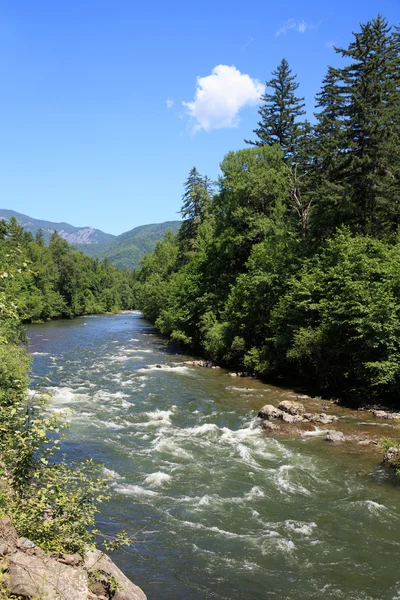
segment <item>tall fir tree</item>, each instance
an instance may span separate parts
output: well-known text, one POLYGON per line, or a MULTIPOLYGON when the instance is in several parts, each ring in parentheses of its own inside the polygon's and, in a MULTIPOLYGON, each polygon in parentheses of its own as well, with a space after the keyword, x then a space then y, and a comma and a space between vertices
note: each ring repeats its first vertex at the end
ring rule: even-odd
POLYGON ((363 234, 386 235, 397 231, 400 219, 400 181, 399 177, 400 117, 400 73, 398 32, 393 32, 386 19, 379 15, 375 19, 361 26, 361 31, 357 33, 347 49, 336 48, 337 52, 351 62, 343 68, 329 71, 319 98, 319 104, 324 110, 318 115, 319 149, 318 159, 325 178, 334 187, 342 192, 338 197, 330 196, 335 205, 332 209, 337 218, 363 234))
POLYGON ((210 193, 212 189, 212 184, 209 178, 201 176, 195 166, 190 171, 187 179, 184 185, 184 193, 182 199, 183 203, 180 213, 183 217, 183 221, 178 236, 181 258, 189 251, 193 250, 195 243, 197 230, 204 216, 207 205, 210 200, 210 193))
POLYGON ((254 132, 258 139, 254 141, 244 140, 249 144, 257 146, 279 144, 283 150, 285 158, 293 156, 295 152, 299 133, 299 117, 305 114, 304 107, 304 98, 295 96, 299 86, 286 59, 284 57, 276 70, 272 72, 272 79, 266 82, 267 88, 271 88, 271 93, 266 93, 260 98, 263 102, 258 111, 261 118, 254 132))

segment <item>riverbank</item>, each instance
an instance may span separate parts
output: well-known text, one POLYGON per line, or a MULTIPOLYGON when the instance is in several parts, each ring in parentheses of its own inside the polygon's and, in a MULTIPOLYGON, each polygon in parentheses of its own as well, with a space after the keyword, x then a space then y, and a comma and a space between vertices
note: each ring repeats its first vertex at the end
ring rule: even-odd
POLYGON ((106 554, 96 549, 88 549, 85 555, 50 552, 46 552, 27 538, 19 537, 9 518, 0 518, 0 573, 0 598, 14 597, 37 600, 41 598, 48 600, 117 600, 147 600, 144 592, 127 578, 106 554))
MULTIPOLYGON (((319 438, 338 443, 344 443, 348 446, 353 446, 353 452, 356 446, 361 453, 367 451, 383 456, 382 439, 389 438, 395 443, 400 443, 400 412, 385 410, 379 405, 367 406, 361 406, 357 409, 351 408, 339 400, 325 399, 318 397, 313 397, 303 393, 298 393, 289 388, 282 393, 281 397, 275 398, 273 403, 259 408, 260 425, 266 435, 293 438, 319 438), (289 410, 279 404, 283 402, 292 404, 289 410)), ((203 368, 222 369, 226 376, 240 382, 245 389, 251 390, 255 380, 268 392, 272 388, 262 380, 256 378, 245 372, 230 371, 210 361, 198 359, 184 362, 189 368, 203 368)))

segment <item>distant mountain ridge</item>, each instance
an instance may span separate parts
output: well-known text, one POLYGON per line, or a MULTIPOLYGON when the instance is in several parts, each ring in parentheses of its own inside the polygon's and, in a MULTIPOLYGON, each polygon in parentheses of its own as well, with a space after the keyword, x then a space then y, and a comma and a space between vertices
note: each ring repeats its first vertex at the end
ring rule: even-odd
POLYGON ((57 230, 58 234, 72 244, 101 244, 117 237, 92 227, 76 227, 64 222, 57 223, 49 221, 36 219, 15 211, 6 209, 0 209, 0 219, 4 219, 8 221, 14 216, 19 224, 26 230, 35 235, 38 229, 42 229, 44 234, 45 241, 48 242, 54 230, 57 230))
POLYGON ((82 245, 78 246, 79 249, 93 258, 98 258, 101 260, 107 259, 112 263, 121 268, 125 267, 132 269, 137 267, 142 256, 153 251, 157 242, 163 238, 167 231, 172 231, 176 234, 181 224, 181 221, 168 221, 162 223, 145 225, 139 226, 131 230, 121 234, 113 239, 103 244, 93 245, 82 245))
POLYGON ((100 260, 108 259, 113 264, 119 267, 132 269, 137 268, 143 255, 153 251, 157 242, 163 238, 167 231, 172 230, 175 234, 181 225, 181 221, 169 221, 161 223, 142 225, 116 236, 91 227, 75 227, 67 223, 57 223, 36 219, 15 211, 6 209, 0 209, 0 219, 10 220, 11 217, 15 217, 19 224, 26 230, 35 235, 38 229, 43 229, 45 242, 48 243, 53 231, 57 230, 58 234, 85 254, 100 260))

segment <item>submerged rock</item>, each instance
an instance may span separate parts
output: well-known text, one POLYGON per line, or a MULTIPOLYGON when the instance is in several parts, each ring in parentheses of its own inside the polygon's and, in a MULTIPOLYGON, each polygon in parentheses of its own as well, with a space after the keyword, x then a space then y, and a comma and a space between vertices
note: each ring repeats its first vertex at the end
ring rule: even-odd
POLYGON ((343 432, 337 431, 335 430, 331 430, 327 432, 325 439, 326 441, 334 443, 339 443, 347 441, 344 435, 343 432))

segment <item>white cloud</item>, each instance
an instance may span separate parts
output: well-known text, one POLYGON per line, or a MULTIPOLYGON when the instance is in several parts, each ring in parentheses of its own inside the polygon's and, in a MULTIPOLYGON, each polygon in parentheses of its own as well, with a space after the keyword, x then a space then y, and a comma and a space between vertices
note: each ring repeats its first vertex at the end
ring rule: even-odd
POLYGON ((187 112, 194 121, 193 134, 203 129, 208 132, 214 129, 231 128, 236 127, 239 121, 238 114, 243 107, 259 104, 260 98, 264 91, 265 87, 259 80, 251 78, 248 74, 242 74, 235 66, 217 65, 208 76, 197 78, 197 86, 193 102, 183 102, 187 112))
POLYGON ((284 23, 281 28, 276 31, 276 37, 281 36, 279 35, 285 34, 289 31, 293 30, 299 33, 305 33, 309 29, 313 29, 314 25, 306 23, 304 20, 297 21, 293 19, 290 19, 284 23))
POLYGON ((167 97, 166 104, 169 109, 173 107, 174 103, 174 101, 172 99, 168 98, 167 97))

